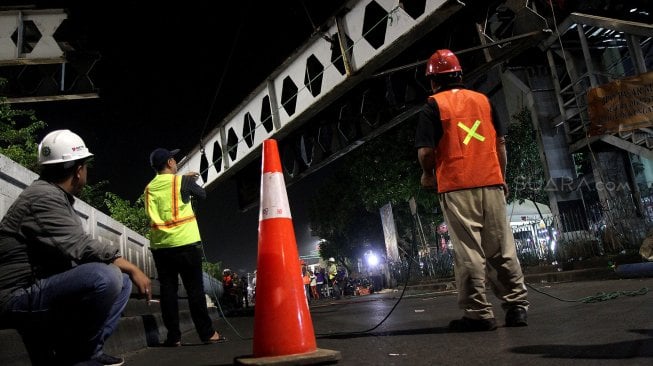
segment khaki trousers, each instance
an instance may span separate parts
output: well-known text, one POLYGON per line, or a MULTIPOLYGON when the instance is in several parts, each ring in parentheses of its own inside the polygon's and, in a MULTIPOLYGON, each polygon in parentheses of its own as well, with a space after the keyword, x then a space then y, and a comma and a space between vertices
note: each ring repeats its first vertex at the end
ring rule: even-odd
POLYGON ((459 307, 464 310, 464 316, 473 319, 485 319, 494 318, 492 304, 488 301, 485 293, 487 279, 491 283, 494 294, 501 300, 504 311, 515 306, 528 309, 527 293, 513 238, 506 215, 506 201, 501 187, 483 187, 449 192, 440 194, 440 202, 452 241, 455 255, 454 269, 457 286, 459 291, 458 300, 459 307))

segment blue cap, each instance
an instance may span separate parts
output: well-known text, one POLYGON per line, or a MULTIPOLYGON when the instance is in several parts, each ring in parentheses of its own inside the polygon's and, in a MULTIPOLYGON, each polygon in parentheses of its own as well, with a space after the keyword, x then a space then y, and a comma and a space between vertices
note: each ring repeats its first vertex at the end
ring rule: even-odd
POLYGON ((161 168, 168 160, 176 155, 180 150, 178 149, 168 150, 164 148, 156 148, 150 155, 150 163, 151 167, 157 170, 161 168))

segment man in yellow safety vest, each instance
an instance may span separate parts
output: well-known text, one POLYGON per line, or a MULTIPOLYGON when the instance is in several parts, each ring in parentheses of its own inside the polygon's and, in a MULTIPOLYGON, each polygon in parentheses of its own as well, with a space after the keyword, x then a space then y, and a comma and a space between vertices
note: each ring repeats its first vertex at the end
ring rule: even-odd
POLYGON ((145 188, 145 207, 151 223, 150 247, 152 251, 159 278, 161 297, 161 307, 163 322, 168 331, 164 346, 176 347, 181 345, 181 333, 179 325, 178 296, 178 277, 181 277, 188 296, 189 309, 196 330, 202 342, 207 344, 225 341, 224 337, 213 328, 212 321, 208 313, 203 283, 202 260, 203 254, 199 229, 191 203, 191 197, 206 198, 206 192, 196 182, 199 174, 192 172, 182 175, 177 175, 177 164, 174 156, 180 151, 157 148, 150 155, 150 164, 157 174, 145 188))

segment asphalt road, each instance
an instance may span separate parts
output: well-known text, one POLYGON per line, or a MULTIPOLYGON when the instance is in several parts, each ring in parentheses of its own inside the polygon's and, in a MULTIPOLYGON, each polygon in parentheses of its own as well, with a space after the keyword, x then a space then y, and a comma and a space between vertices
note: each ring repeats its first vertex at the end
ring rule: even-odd
MULTIPOLYGON (((342 359, 336 364, 345 365, 509 365, 653 365, 653 294, 647 291, 653 288, 653 278, 612 280, 573 282, 529 285, 531 306, 529 313, 529 326, 521 328, 503 328, 503 311, 495 297, 491 297, 500 326, 496 331, 475 333, 449 333, 446 328, 449 320, 461 317, 454 292, 429 292, 405 294, 391 315, 380 325, 376 327, 387 315, 399 299, 401 292, 369 295, 336 301, 316 301, 310 306, 318 348, 340 351, 342 359), (589 303, 577 301, 584 298, 605 299, 611 296, 615 298, 589 303)), ((194 331, 183 335, 184 346, 177 348, 151 348, 124 355, 127 366, 204 365, 231 365, 236 358, 251 355, 254 317, 249 315, 217 320, 216 325, 230 340, 226 343, 200 346, 194 331)), ((279 337, 284 337, 283 327, 271 323, 279 328, 279 337)))

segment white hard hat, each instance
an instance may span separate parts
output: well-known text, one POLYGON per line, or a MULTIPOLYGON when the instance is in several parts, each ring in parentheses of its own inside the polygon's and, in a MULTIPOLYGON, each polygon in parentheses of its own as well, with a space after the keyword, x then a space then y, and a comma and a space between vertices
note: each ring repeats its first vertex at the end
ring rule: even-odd
POLYGON ((93 156, 86 146, 83 140, 76 134, 67 129, 53 131, 46 135, 38 146, 38 163, 44 165, 71 162, 93 156))
POLYGON ((327 260, 330 262, 335 262, 335 259, 332 257, 331 257, 327 260))

